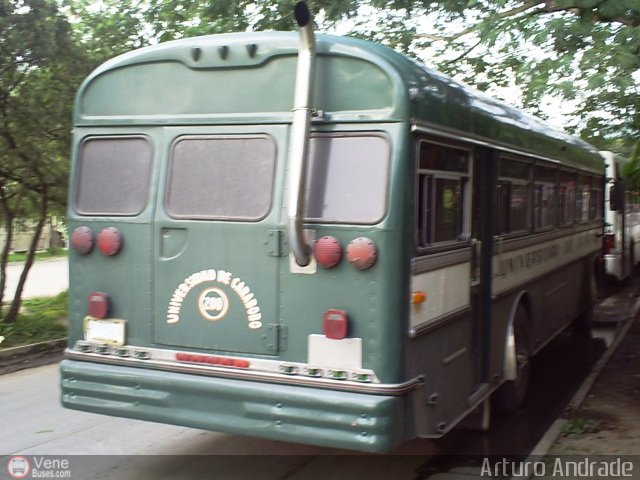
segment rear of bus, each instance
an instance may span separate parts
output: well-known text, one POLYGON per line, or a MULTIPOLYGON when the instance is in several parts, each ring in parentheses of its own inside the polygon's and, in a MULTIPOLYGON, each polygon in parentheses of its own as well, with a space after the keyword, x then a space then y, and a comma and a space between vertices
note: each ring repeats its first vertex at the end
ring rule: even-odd
POLYGON ((632 230, 628 216, 628 207, 625 201, 625 193, 624 182, 622 178, 622 170, 623 160, 612 152, 606 151, 600 151, 601 156, 605 159, 607 184, 604 191, 605 215, 604 233, 602 242, 605 273, 617 281, 624 281, 629 279, 634 266, 634 245, 636 236, 632 230))
POLYGON ((408 330, 410 225, 413 164, 409 164, 406 93, 386 61, 362 42, 328 37, 318 37, 312 124, 304 196, 304 242, 314 249, 307 265, 301 266, 292 255, 287 223, 289 148, 298 41, 294 33, 224 35, 182 40, 144 49, 112 60, 95 71, 84 83, 77 96, 69 216, 72 247, 70 254, 70 339, 62 370, 62 403, 67 408, 267 438, 370 451, 387 451, 413 434, 406 424, 418 379, 405 378, 404 341, 408 330))

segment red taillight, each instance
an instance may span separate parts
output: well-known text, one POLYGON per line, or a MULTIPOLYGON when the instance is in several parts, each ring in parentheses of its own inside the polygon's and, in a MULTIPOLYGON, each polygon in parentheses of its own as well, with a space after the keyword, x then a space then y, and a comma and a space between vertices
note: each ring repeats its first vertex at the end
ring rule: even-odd
POLYGON ((360 270, 364 270, 370 268, 375 263, 377 256, 377 250, 373 241, 365 237, 359 237, 350 242, 347 248, 347 259, 354 267, 360 270))
POLYGON ((108 315, 110 306, 110 302, 108 294, 101 292, 93 291, 88 297, 88 315, 95 318, 102 319, 106 318, 108 315))
POLYGON ((340 262, 343 252, 342 247, 337 239, 331 236, 325 236, 318 240, 314 245, 314 255, 318 264, 325 268, 333 268, 340 262))
POLYGON ((122 237, 118 229, 114 227, 107 227, 102 230, 98 235, 97 242, 98 240, 98 247, 102 253, 108 256, 112 256, 118 253, 122 246, 122 237))
POLYGON ((323 316, 323 332, 327 338, 340 340, 346 338, 348 331, 348 318, 347 314, 344 310, 328 309, 323 316))
POLYGON ((615 247, 615 234, 605 234, 603 237, 603 253, 605 254, 609 254, 615 247))
POLYGON ((92 230, 88 227, 82 226, 77 228, 72 232, 71 239, 71 244, 72 248, 82 255, 86 255, 91 252, 94 246, 94 236, 92 230))

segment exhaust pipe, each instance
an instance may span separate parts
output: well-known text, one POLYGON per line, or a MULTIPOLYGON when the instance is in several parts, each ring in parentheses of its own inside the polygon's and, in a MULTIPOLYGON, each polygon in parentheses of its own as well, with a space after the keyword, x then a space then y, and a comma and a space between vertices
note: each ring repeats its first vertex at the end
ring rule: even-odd
POLYGON ((303 267, 309 265, 311 248, 304 237, 303 226, 303 219, 305 208, 306 186, 306 180, 308 165, 308 148, 312 109, 310 107, 315 68, 315 41, 310 12, 305 2, 301 1, 295 5, 294 15, 299 28, 301 46, 298 55, 293 111, 292 130, 289 146, 288 203, 288 221, 287 230, 289 243, 297 264, 303 267))

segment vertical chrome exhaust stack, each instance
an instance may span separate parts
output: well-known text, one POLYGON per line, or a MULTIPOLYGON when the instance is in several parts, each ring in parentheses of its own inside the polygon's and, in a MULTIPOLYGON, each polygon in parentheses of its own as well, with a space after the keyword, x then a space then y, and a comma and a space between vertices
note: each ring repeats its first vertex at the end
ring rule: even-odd
POLYGON ((311 248, 307 243, 304 237, 303 226, 303 218, 305 209, 306 181, 308 162, 308 149, 312 109, 310 105, 313 91, 313 84, 315 68, 315 41, 311 15, 305 2, 301 1, 295 5, 294 15, 299 27, 300 39, 301 44, 298 55, 293 112, 292 129, 289 146, 288 201, 288 223, 287 228, 288 238, 296 263, 303 267, 309 265, 311 248))

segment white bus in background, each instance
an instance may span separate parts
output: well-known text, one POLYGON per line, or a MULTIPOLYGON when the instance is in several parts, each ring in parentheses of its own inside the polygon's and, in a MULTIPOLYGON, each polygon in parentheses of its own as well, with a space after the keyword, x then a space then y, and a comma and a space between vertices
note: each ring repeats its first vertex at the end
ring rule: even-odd
POLYGON ((601 155, 605 158, 606 168, 605 209, 605 220, 603 240, 603 252, 605 273, 618 281, 626 281, 631 278, 634 266, 640 258, 640 231, 639 214, 636 203, 629 200, 626 194, 624 180, 622 176, 622 168, 625 162, 620 156, 608 151, 601 151, 601 155))

